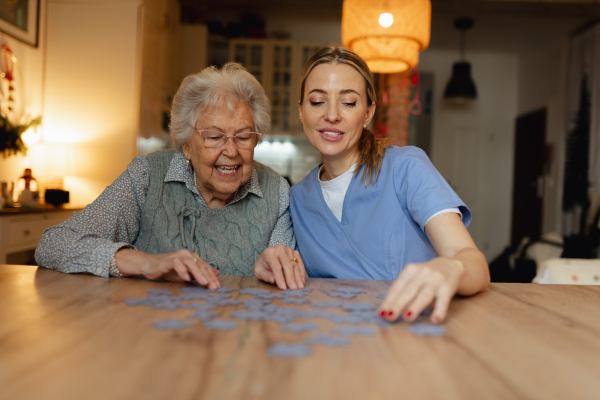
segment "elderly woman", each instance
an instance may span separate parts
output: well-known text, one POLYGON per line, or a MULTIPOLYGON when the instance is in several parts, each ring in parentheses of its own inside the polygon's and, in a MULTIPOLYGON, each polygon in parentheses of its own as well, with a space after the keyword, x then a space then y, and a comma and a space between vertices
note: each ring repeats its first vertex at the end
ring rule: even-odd
POLYGON ((35 254, 38 265, 68 273, 85 272, 106 277, 117 277, 141 275, 149 279, 163 279, 173 281, 189 281, 194 279, 200 284, 212 289, 219 288, 218 274, 251 275, 255 272, 264 280, 279 283, 281 289, 303 287, 305 276, 304 267, 297 252, 289 215, 289 184, 268 167, 253 161, 254 149, 264 132, 270 128, 270 106, 264 91, 259 82, 239 64, 228 63, 221 70, 211 67, 185 78, 173 100, 170 129, 172 138, 180 150, 156 152, 145 157, 136 157, 128 167, 94 202, 62 224, 49 228, 42 237, 35 254))
POLYGON ((390 320, 402 317, 412 322, 428 305, 434 304, 431 320, 439 323, 445 318, 450 301, 455 294, 472 295, 486 288, 489 282, 489 270, 484 256, 477 248, 466 228, 471 218, 470 211, 438 172, 422 150, 409 146, 400 148, 378 139, 367 128, 375 112, 376 94, 372 76, 365 62, 355 53, 345 48, 327 47, 314 54, 304 67, 299 100, 299 113, 307 139, 321 154, 324 163, 291 189, 290 209, 298 248, 310 277, 395 280, 380 307, 381 316, 390 320))

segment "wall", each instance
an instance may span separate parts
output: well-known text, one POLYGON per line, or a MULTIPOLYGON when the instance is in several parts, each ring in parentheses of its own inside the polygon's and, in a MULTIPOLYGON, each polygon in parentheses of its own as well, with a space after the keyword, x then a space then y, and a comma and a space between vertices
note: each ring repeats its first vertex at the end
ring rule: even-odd
MULTIPOLYGON (((5 34, 0 33, 0 44, 8 44, 12 50, 20 65, 22 71, 26 93, 25 100, 26 105, 24 110, 33 117, 35 117, 43 114, 42 98, 43 89, 42 91, 44 77, 43 70, 45 50, 45 26, 46 2, 43 0, 40 3, 40 18, 38 47, 36 48, 21 42, 5 34)), ((30 165, 31 153, 29 159, 21 155, 4 158, 0 155, 0 181, 15 182, 23 173, 25 167, 30 165)))
POLYGON ((51 178, 52 174, 66 173, 65 188, 71 192, 71 206, 82 206, 90 202, 125 169, 135 152, 135 137, 137 133, 139 84, 137 71, 138 45, 138 0, 101 1, 74 1, 48 0, 45 71, 43 140, 34 153, 40 156, 31 164, 42 178, 51 178), (64 171, 52 171, 53 152, 62 145, 68 146, 65 153, 69 158, 64 171))
POLYGON ((510 232, 513 154, 514 121, 517 111, 519 61, 517 54, 507 53, 470 52, 467 58, 472 64, 472 76, 478 91, 478 100, 466 105, 452 105, 443 100, 443 93, 450 77, 453 62, 458 61, 456 52, 431 49, 421 53, 420 70, 434 75, 433 95, 431 160, 471 210, 474 217, 469 229, 476 243, 489 260, 498 255, 509 242, 510 232))

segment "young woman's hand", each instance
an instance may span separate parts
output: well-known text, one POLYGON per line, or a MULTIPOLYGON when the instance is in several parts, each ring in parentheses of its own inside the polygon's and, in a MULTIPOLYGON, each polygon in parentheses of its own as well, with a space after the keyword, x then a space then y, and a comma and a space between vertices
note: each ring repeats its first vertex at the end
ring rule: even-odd
POLYGON ((416 263, 406 265, 390 288, 385 299, 380 306, 380 315, 389 320, 396 320, 401 316, 404 320, 412 321, 420 315, 428 306, 433 305, 433 311, 430 317, 433 322, 439 323, 445 319, 448 309, 451 300, 457 292, 459 283, 465 271, 465 267, 460 261, 442 257, 437 257, 425 263, 416 263))
POLYGON ((479 251, 461 220, 459 215, 455 213, 443 213, 432 218, 425 226, 425 231, 434 248, 439 256, 427 262, 407 264, 402 270, 390 289, 379 310, 382 317, 391 321, 398 319, 401 315, 405 320, 414 321, 428 306, 433 306, 433 311, 430 316, 431 322, 440 323, 446 318, 451 299, 457 294, 464 295, 472 295, 485 289, 490 282, 489 267, 483 254, 479 251))

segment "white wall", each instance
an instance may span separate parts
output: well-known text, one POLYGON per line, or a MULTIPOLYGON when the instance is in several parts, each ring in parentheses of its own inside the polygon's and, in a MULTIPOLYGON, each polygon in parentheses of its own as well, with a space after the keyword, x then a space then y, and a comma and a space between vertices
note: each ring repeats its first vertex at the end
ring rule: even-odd
POLYGON ((509 242, 511 217, 514 121, 517 113, 519 59, 516 54, 504 53, 470 52, 467 60, 472 64, 472 75, 478 91, 478 99, 469 104, 462 106, 451 105, 443 100, 443 94, 451 73, 452 65, 458 58, 456 52, 431 49, 421 53, 420 70, 434 74, 433 104, 432 117, 433 124, 431 160, 474 214, 469 229, 476 243, 489 260, 499 254, 509 242))
POLYGON ((65 188, 71 192, 71 206, 81 206, 89 203, 125 169, 135 152, 135 139, 137 135, 139 78, 137 70, 138 48, 138 0, 106 1, 102 2, 81 0, 77 1, 48 0, 45 72, 43 143, 37 147, 39 170, 49 168, 48 174, 52 174, 53 149, 60 145, 70 146, 66 151, 70 159, 66 170, 65 188))

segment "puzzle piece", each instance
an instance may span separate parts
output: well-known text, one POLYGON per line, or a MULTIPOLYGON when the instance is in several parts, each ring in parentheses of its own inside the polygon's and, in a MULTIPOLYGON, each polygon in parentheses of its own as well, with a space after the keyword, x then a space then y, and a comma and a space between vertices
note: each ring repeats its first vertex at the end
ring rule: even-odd
POLYGON ((335 292, 328 292, 327 295, 329 295, 331 297, 336 297, 340 298, 349 299, 353 298, 357 296, 357 294, 353 293, 335 292))
POLYGON ((257 310, 255 311, 235 311, 230 313, 231 316, 237 319, 244 320, 252 320, 257 321, 262 320, 266 320, 269 318, 270 314, 263 311, 257 310))
POLYGON ((320 344, 324 345, 328 347, 341 346, 348 346, 350 343, 350 341, 344 338, 323 334, 318 335, 310 337, 305 340, 305 343, 310 344, 320 344))
POLYGON ((305 298, 301 298, 289 297, 282 300, 282 304, 296 304, 300 305, 303 304, 307 304, 311 302, 307 299, 305 298))
POLYGON ((257 295, 266 295, 271 294, 271 291, 263 289, 255 288, 246 288, 238 291, 241 294, 247 294, 256 296, 257 295))
POLYGON ((333 289, 333 291, 343 293, 357 294, 362 293, 366 293, 366 291, 361 289, 350 287, 339 287, 341 288, 337 288, 333 289))
POLYGON ((358 316, 354 315, 340 314, 335 314, 331 313, 333 314, 326 319, 328 319, 336 323, 343 324, 341 323, 351 324, 358 323, 362 323, 364 322, 362 318, 358 316))
POLYGON ((238 325, 235 321, 231 320, 221 319, 212 319, 214 320, 204 322, 203 325, 206 329, 213 330, 217 330, 226 331, 230 330, 235 329, 239 326, 238 325))
POLYGON ((317 331, 321 329, 315 324, 313 323, 296 323, 294 324, 289 324, 282 327, 280 331, 284 332, 301 333, 309 331, 317 331))
POLYGON ((204 322, 208 321, 215 317, 219 315, 221 313, 214 311, 198 311, 196 312, 188 315, 187 318, 190 319, 197 319, 204 322))
POLYGON ((161 330, 177 330, 187 328, 193 326, 193 323, 184 321, 179 319, 170 319, 163 321, 157 321, 153 322, 154 327, 161 330))
POLYGON ((233 292, 231 291, 236 291, 237 289, 223 286, 215 290, 212 290, 212 292, 224 293, 233 292))
POLYGON ((170 296, 173 294, 170 290, 166 289, 148 289, 147 292, 148 292, 150 296, 170 296))
POLYGON ((281 342, 271 346, 268 350, 268 355, 271 357, 301 358, 306 356, 312 353, 312 348, 305 344, 294 344, 281 342))
POLYGON ((408 328, 409 332, 410 332, 419 336, 435 336, 440 337, 444 335, 446 331, 446 329, 444 326, 431 324, 413 324, 408 328))
POLYGON ((124 300, 124 302, 129 306, 147 305, 151 305, 151 302, 149 298, 140 298, 134 299, 129 298, 124 300))
POLYGON ((346 311, 372 311, 376 309, 376 306, 372 305, 373 304, 359 303, 346 303, 342 304, 341 308, 346 311))
POLYGON ((336 332, 345 335, 354 335, 375 336, 376 332, 373 328, 364 326, 357 326, 355 327, 341 327, 336 329, 336 332))
POLYGON ((311 303, 312 306, 322 308, 334 308, 341 307, 346 302, 334 301, 329 301, 327 302, 315 302, 311 303))

